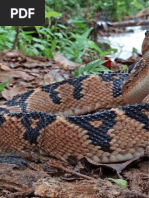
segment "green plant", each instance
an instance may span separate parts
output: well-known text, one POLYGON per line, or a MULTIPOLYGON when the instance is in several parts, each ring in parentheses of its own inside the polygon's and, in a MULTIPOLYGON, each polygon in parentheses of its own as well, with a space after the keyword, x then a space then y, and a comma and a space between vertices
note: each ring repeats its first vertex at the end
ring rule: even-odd
POLYGON ((10 80, 10 78, 8 78, 6 82, 0 84, 0 92, 1 94, 3 90, 7 85, 10 80))
POLYGON ((7 48, 7 49, 11 49, 12 48, 15 37, 15 27, 9 26, 0 26, 0 51, 7 48))
POLYGON ((132 51, 134 52, 137 52, 138 51, 134 46, 132 51))
POLYGON ((83 75, 95 74, 99 74, 103 72, 113 72, 107 68, 106 67, 102 65, 105 61, 103 61, 99 59, 97 60, 92 61, 86 65, 83 65, 79 67, 79 68, 74 71, 74 77, 76 77, 76 78, 83 75))
POLYGON ((129 66, 125 65, 121 68, 120 72, 124 72, 128 67, 129 66))
POLYGON ((127 181, 122 179, 116 179, 110 178, 106 178, 107 180, 111 180, 117 184, 117 186, 121 187, 122 188, 126 188, 127 186, 127 181))
POLYGON ((71 60, 79 62, 82 62, 82 58, 84 55, 89 56, 91 60, 99 58, 99 55, 104 56, 111 53, 111 51, 116 51, 115 49, 111 49, 103 51, 94 43, 90 37, 90 34, 92 30, 91 26, 91 22, 99 12, 106 12, 110 14, 110 20, 123 20, 124 15, 134 15, 140 10, 144 8, 149 6, 149 1, 136 0, 124 1, 117 0, 113 1, 109 0, 100 1, 96 0, 87 0, 89 1, 81 0, 61 0, 61 3, 57 0, 47 0, 45 5, 46 9, 45 14, 46 21, 45 26, 37 26, 29 27, 32 29, 30 30, 23 29, 28 26, 22 26, 20 29, 18 38, 17 38, 16 34, 17 26, 0 26, 0 50, 7 49, 12 49, 14 44, 14 48, 17 49, 21 48, 24 52, 26 54, 30 55, 45 56, 53 58, 53 52, 56 51, 64 55, 71 60), (18 39, 17 44, 19 45, 15 45, 15 39, 18 39))
POLYGON ((76 40, 72 42, 70 41, 67 46, 62 49, 64 50, 60 52, 67 57, 69 59, 73 61, 80 62, 82 62, 82 57, 85 55, 89 56, 90 55, 85 52, 89 51, 88 52, 92 49, 96 51, 102 56, 104 56, 111 53, 111 51, 115 52, 118 50, 114 49, 111 49, 104 52, 96 45, 94 41, 93 41, 88 38, 93 28, 86 28, 82 35, 75 33, 77 34, 72 33, 70 38, 76 40))

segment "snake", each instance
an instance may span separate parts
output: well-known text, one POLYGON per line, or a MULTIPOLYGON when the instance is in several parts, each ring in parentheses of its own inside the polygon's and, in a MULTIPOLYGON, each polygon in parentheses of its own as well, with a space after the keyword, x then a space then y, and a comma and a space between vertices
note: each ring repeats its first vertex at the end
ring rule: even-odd
POLYGON ((53 157, 66 161, 73 156, 78 160, 85 157, 96 163, 111 163, 124 162, 142 156, 149 155, 149 66, 149 31, 146 31, 144 40, 142 46, 142 57, 140 61, 136 62, 130 72, 126 73, 108 73, 84 75, 77 78, 72 78, 37 88, 15 96, 0 106, 0 150, 4 152, 10 151, 22 154, 25 153, 29 154, 34 153, 53 157))

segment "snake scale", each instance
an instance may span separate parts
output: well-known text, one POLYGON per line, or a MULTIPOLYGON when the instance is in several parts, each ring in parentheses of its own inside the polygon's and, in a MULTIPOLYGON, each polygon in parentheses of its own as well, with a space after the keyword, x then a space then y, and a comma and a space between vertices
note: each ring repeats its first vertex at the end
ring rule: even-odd
POLYGON ((112 163, 130 160, 135 157, 149 154, 149 105, 148 103, 149 95, 149 31, 147 31, 142 47, 142 51, 143 57, 140 61, 136 63, 131 75, 123 73, 113 73, 84 76, 78 78, 70 79, 55 83, 32 90, 20 95, 15 96, 0 107, 0 151, 24 152, 26 153, 37 152, 58 158, 67 160, 71 156, 75 156, 79 159, 86 157, 92 160, 96 163, 112 163), (97 109, 106 109, 101 112, 97 112, 92 114, 87 114, 97 109))

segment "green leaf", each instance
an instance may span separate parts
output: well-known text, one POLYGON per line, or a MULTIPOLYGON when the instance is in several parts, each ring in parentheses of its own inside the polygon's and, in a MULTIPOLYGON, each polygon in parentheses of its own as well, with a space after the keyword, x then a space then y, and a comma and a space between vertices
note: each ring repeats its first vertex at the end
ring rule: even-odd
POLYGON ((57 42, 58 41, 54 40, 51 42, 51 51, 54 52, 56 48, 57 42))
POLYGON ((59 17, 60 15, 60 13, 53 11, 48 11, 50 12, 45 11, 45 18, 49 18, 55 16, 55 17, 59 17))
POLYGON ((1 84, 0 85, 0 94, 6 86, 10 80, 10 78, 7 78, 7 81, 1 84))
POLYGON ((138 51, 134 46, 133 48, 133 52, 137 52, 138 51))
POLYGON ((69 23, 73 24, 76 23, 85 23, 87 21, 83 18, 79 19, 71 19, 73 18, 69 19, 69 23))
POLYGON ((36 43, 35 42, 34 47, 41 49, 39 50, 44 50, 45 48, 43 45, 36 43))
POLYGON ((77 22, 73 23, 73 24, 84 29, 86 29, 87 28, 85 24, 78 22, 77 22))
POLYGON ((23 32, 26 36, 28 34, 37 33, 34 31, 25 31, 23 32))
POLYGON ((117 51, 118 50, 113 48, 106 50, 108 51, 103 52, 94 42, 90 42, 90 46, 89 47, 96 50, 100 53, 101 56, 105 56, 111 54, 111 52, 112 52, 116 53, 117 51))
POLYGON ((33 41, 34 41, 41 44, 45 45, 49 45, 49 43, 45 40, 40 39, 33 37, 33 41))
POLYGON ((92 61, 85 66, 84 65, 79 67, 79 68, 74 71, 74 76, 77 77, 81 76, 82 75, 88 75, 92 73, 97 74, 98 74, 102 72, 114 72, 102 65, 105 61, 103 61, 99 59, 97 60, 92 61))
POLYGON ((106 61, 103 61, 100 59, 96 60, 95 60, 88 63, 87 66, 96 67, 99 65, 101 65, 106 61))
POLYGON ((67 27, 61 24, 56 25, 64 29, 67 29, 67 27))
POLYGON ((60 33, 55 33, 54 35, 58 36, 61 40, 63 37, 64 36, 60 33))
POLYGON ((93 27, 92 27, 88 29, 87 28, 86 32, 83 33, 81 37, 84 38, 88 38, 88 37, 90 33, 93 29, 93 27))
POLYGON ((44 27, 42 28, 52 36, 54 36, 54 35, 51 30, 50 28, 46 28, 44 27))
POLYGON ((91 45, 89 47, 96 50, 101 54, 104 52, 93 42, 89 44, 91 45))
POLYGON ((125 65, 121 68, 120 72, 121 72, 125 71, 128 67, 129 66, 125 65))
POLYGON ((117 184, 117 186, 121 187, 122 188, 126 188, 127 186, 127 181, 122 179, 118 179, 106 178, 107 180, 111 180, 117 184))
POLYGON ((33 26, 36 28, 37 32, 43 27, 41 26, 33 26))
POLYGON ((133 0, 134 5, 138 8, 141 9, 143 9, 143 7, 137 0, 133 0))
POLYGON ((27 36, 29 37, 27 37, 29 41, 32 41, 33 39, 34 38, 30 35, 27 36))
POLYGON ((83 74, 85 75, 89 75, 91 73, 88 71, 84 71, 83 74))
POLYGON ((116 53, 117 51, 117 49, 111 48, 112 49, 108 49, 107 51, 102 52, 102 54, 100 55, 105 56, 111 54, 111 52, 112 52, 116 53))

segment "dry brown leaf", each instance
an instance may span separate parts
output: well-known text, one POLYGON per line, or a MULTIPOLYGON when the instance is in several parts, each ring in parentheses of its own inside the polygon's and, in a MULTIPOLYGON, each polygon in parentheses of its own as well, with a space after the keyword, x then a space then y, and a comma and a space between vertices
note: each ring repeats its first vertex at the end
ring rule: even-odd
POLYGON ((4 71, 0 73, 0 82, 2 82, 2 83, 6 81, 9 76, 12 81, 14 77, 16 79, 17 78, 22 79, 26 81, 30 81, 34 79, 34 77, 30 75, 29 76, 26 72, 13 70, 14 71, 4 71))
POLYGON ((3 63, 0 63, 0 71, 11 71, 10 67, 3 63))
POLYGON ((59 64, 58 66, 64 69, 69 70, 74 70, 80 66, 82 65, 79 63, 73 62, 69 60, 64 56, 60 54, 59 54, 56 52, 54 52, 54 58, 55 62, 59 64))
POLYGON ((27 87, 26 89, 23 85, 16 85, 12 88, 9 87, 9 89, 4 88, 3 92, 2 93, 3 98, 6 98, 4 99, 9 100, 13 97, 19 94, 22 94, 26 92, 27 91, 27 87))
POLYGON ((52 83, 57 82, 64 80, 64 79, 59 73, 58 74, 59 70, 53 70, 51 71, 47 74, 44 76, 44 84, 47 85, 52 83))
POLYGON ((15 50, 13 51, 12 51, 5 53, 5 55, 3 59, 3 60, 8 61, 13 61, 13 62, 17 61, 21 61, 25 59, 24 52, 23 54, 22 50, 15 50))

